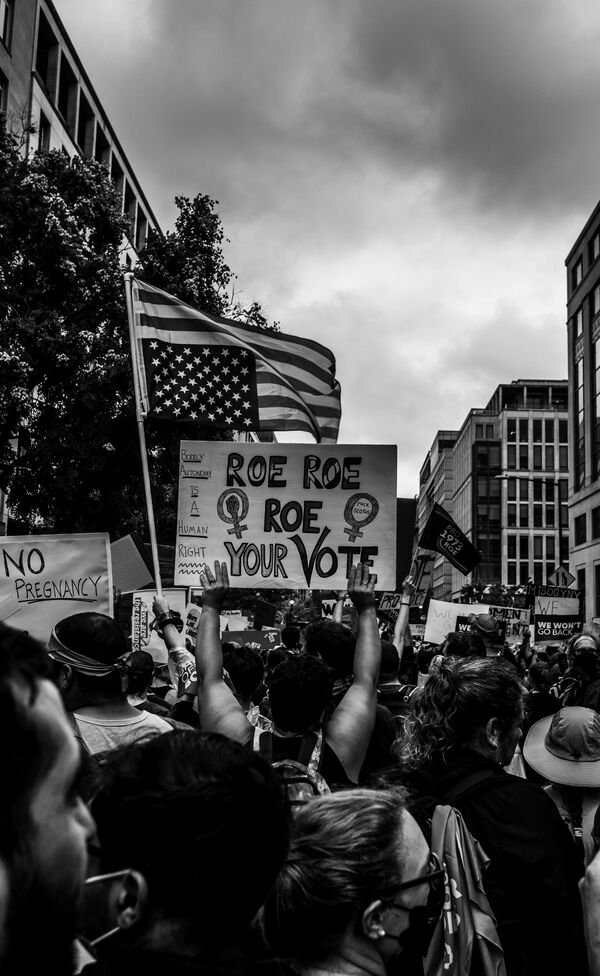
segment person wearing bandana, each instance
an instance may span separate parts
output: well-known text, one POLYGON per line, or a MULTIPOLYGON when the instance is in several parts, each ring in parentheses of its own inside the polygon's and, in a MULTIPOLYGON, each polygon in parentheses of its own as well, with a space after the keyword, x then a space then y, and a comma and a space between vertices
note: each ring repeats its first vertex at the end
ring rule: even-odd
POLYGON ((423 962, 444 903, 444 870, 431 852, 420 829, 405 807, 403 790, 380 791, 362 788, 316 798, 296 812, 290 852, 262 912, 262 926, 271 949, 301 976, 410 976, 423 973, 423 962))
POLYGON ((107 615, 87 611, 63 619, 53 628, 49 643, 49 654, 55 665, 54 677, 62 696, 65 707, 70 714, 75 733, 85 752, 93 756, 134 741, 149 732, 162 733, 172 731, 172 726, 161 717, 136 708, 127 701, 126 660, 129 654, 127 639, 117 622, 107 615))

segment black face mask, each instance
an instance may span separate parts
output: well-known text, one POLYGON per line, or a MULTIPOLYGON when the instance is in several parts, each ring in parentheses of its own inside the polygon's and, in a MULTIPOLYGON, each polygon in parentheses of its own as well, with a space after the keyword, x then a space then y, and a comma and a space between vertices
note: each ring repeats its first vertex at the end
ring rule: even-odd
POLYGON ((399 947, 399 952, 395 954, 386 967, 388 976, 420 974, 423 972, 423 958, 428 952, 435 928, 440 918, 444 904, 445 894, 444 880, 441 878, 430 884, 427 905, 404 910, 409 914, 409 925, 401 934, 395 937, 399 947))

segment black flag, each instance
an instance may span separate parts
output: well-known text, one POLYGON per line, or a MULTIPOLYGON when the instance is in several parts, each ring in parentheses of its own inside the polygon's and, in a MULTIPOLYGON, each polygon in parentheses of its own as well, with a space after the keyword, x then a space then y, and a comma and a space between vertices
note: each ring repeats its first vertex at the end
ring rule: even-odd
POLYGON ((446 557, 463 574, 468 575, 480 561, 481 555, 466 536, 449 515, 439 504, 435 503, 420 537, 418 545, 422 548, 437 551, 446 557))

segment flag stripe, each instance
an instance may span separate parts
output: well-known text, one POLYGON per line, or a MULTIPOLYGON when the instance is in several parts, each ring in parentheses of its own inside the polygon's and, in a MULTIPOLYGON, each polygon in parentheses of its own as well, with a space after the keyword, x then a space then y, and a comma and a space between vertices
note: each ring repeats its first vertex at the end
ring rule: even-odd
POLYGON ((182 321, 181 325, 174 325, 172 330, 177 331, 184 328, 183 320, 205 321, 213 328, 222 327, 227 330, 232 328, 242 334, 245 340, 260 345, 271 340, 289 342, 294 346, 300 346, 319 354, 328 362, 336 362, 330 350, 314 340, 282 333, 272 333, 241 322, 228 320, 194 308, 159 290, 138 282, 137 297, 140 303, 145 306, 144 311, 151 318, 156 318, 160 320, 171 319, 175 322, 182 321))
POLYGON ((143 410, 157 416, 191 419, 221 427, 239 424, 241 429, 272 430, 307 430, 319 440, 335 443, 341 414, 339 383, 335 380, 335 357, 319 343, 292 336, 258 330, 244 324, 217 318, 185 305, 172 296, 133 280, 134 317, 143 410), (238 394, 243 381, 256 389, 258 417, 253 427, 238 394))

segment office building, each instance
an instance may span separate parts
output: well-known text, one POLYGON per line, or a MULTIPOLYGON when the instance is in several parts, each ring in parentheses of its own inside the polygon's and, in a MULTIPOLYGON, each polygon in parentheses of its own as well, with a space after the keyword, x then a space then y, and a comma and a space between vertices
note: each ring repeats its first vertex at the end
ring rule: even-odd
POLYGON ((585 614, 588 619, 600 615, 600 202, 587 221, 566 259, 567 279, 567 318, 569 381, 569 404, 571 444, 570 515, 572 529, 570 570, 576 577, 575 586, 585 593, 585 614))
POLYGON ((423 528, 434 500, 442 504, 481 553, 481 561, 470 577, 465 577, 441 556, 436 558, 433 597, 459 600, 461 587, 467 582, 518 584, 531 579, 539 583, 546 582, 557 566, 568 559, 568 386, 566 380, 518 380, 498 386, 486 407, 471 409, 459 432, 439 432, 437 440, 447 445, 441 465, 430 450, 422 470, 418 509, 419 531, 423 528))
POLYGON ((63 149, 70 157, 78 154, 98 160, 106 166, 115 183, 130 230, 128 234, 129 263, 135 262, 135 252, 143 248, 149 228, 160 230, 155 217, 87 74, 50 0, 0 0, 0 112, 4 113, 10 127, 24 132, 24 151, 63 149))

